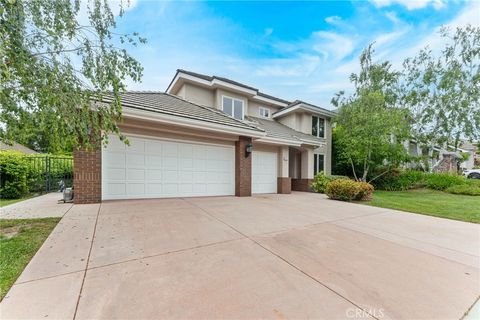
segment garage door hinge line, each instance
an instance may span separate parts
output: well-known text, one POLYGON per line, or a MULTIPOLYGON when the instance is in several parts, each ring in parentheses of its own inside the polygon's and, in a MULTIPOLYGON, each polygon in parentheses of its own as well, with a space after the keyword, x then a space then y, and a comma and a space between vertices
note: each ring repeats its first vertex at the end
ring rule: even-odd
POLYGON ((266 251, 275 256, 289 265, 304 275, 316 282, 330 291, 336 295, 350 303, 370 316, 375 319, 380 320, 372 314, 370 312, 354 302, 323 283, 317 279, 287 260, 264 246, 260 243, 254 239, 243 233, 227 223, 209 213, 208 211, 194 203, 192 203, 186 199, 182 198, 185 202, 198 208, 214 219, 232 229, 245 237, 262 248, 266 251))
POLYGON ((87 261, 85 268, 81 286, 76 305, 74 313, 73 320, 77 319, 76 318, 77 313, 84 285, 87 271, 93 246, 93 243, 95 238, 98 220, 99 215, 101 208, 101 202, 100 204, 97 213, 97 214, 93 231, 92 239, 88 254, 87 261))

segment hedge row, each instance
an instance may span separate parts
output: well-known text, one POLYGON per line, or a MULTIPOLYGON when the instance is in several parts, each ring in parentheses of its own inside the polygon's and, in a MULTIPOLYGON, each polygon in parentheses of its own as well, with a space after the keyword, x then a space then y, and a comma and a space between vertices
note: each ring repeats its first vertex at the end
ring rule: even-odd
MULTIPOLYGON (((35 161, 29 160, 29 156, 24 153, 10 150, 0 151, 0 197, 6 199, 19 198, 30 192, 35 192, 44 189, 46 175, 45 168, 45 158, 36 157, 35 161)), ((65 177, 73 174, 73 166, 71 162, 60 165, 55 164, 56 159, 52 159, 49 174, 52 179, 65 177)))
POLYGON ((323 172, 319 172, 314 178, 314 180, 311 185, 312 190, 319 193, 325 193, 329 198, 342 201, 363 200, 370 200, 374 189, 372 185, 368 183, 355 181, 343 176, 326 176, 323 172))

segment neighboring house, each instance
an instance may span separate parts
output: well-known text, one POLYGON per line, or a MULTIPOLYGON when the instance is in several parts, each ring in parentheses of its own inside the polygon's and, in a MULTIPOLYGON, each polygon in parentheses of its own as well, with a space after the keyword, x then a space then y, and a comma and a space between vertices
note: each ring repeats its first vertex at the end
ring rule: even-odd
POLYGON ((204 75, 179 69, 165 92, 129 92, 122 95, 123 121, 118 125, 131 142, 128 147, 112 135, 106 148, 93 151, 82 150, 74 153, 75 167, 75 203, 88 203, 116 199, 235 195, 242 196, 263 193, 289 193, 293 190, 307 191, 316 171, 324 171, 328 174, 331 170, 331 118, 334 112, 298 100, 291 102, 262 93, 257 89, 225 78, 204 75))
MULTIPOLYGON (((466 142, 463 143, 460 148, 455 149, 454 146, 448 146, 447 148, 443 148, 439 146, 435 146, 433 149, 433 158, 428 159, 428 153, 429 148, 423 147, 414 140, 404 142, 404 146, 410 156, 417 157, 424 157, 428 163, 430 168, 434 168, 440 164, 443 160, 445 156, 450 157, 454 154, 457 160, 462 158, 462 154, 468 154, 469 158, 465 161, 459 163, 459 169, 463 169, 468 170, 473 169, 476 157, 476 145, 466 142)), ((417 162, 407 164, 407 167, 413 168, 418 166, 417 162)))
POLYGON ((0 151, 9 150, 19 151, 28 154, 36 154, 39 153, 29 148, 18 143, 14 142, 10 145, 0 141, 0 151))

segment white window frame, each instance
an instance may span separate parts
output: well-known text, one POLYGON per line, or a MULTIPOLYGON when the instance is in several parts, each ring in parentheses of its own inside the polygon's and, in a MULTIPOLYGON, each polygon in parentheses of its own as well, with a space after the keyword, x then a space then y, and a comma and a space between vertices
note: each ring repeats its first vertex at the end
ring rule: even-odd
POLYGON ((235 113, 234 110, 235 101, 237 101, 241 102, 242 106, 242 118, 236 120, 244 120, 245 112, 245 104, 243 99, 241 99, 235 98, 230 96, 222 95, 222 111, 224 111, 224 98, 228 98, 232 100, 232 115, 230 115, 231 117, 236 119, 234 116, 235 113))
POLYGON ((271 112, 270 108, 264 107, 259 107, 259 113, 260 117, 266 118, 270 118, 271 112), (262 115, 262 110, 265 114, 265 112, 267 113, 266 117, 263 113, 262 115))
POLYGON ((321 153, 314 153, 314 163, 315 165, 315 160, 319 155, 323 156, 323 169, 322 167, 320 171, 319 169, 320 169, 318 164, 319 164, 318 158, 316 162, 317 166, 317 167, 314 166, 314 175, 316 169, 316 173, 323 171, 325 173, 326 162, 326 158, 325 154, 321 153))
MULTIPOLYGON (((316 117, 317 119, 317 133, 316 137, 321 138, 325 138, 326 134, 326 119, 322 117, 316 115, 312 115, 312 123, 313 121, 313 117, 316 117), (320 120, 322 120, 324 125, 323 136, 319 136, 319 126, 320 120)), ((313 136, 313 133, 312 134, 313 136)))

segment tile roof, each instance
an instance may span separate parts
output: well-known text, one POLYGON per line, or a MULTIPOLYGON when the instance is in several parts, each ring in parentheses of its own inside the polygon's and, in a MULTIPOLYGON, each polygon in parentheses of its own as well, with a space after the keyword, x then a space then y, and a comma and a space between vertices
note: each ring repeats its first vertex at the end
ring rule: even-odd
POLYGON ((33 154, 37 154, 38 152, 20 144, 15 142, 14 141, 11 145, 0 141, 0 151, 10 150, 24 152, 22 153, 33 154))
MULTIPOLYGON (((217 109, 199 105, 193 103, 182 99, 176 96, 161 92, 145 91, 128 91, 120 95, 122 106, 142 110, 177 116, 187 118, 219 124, 258 131, 262 130, 245 122, 233 118, 229 116, 217 109)), ((111 101, 112 96, 106 96, 103 100, 104 103, 111 101)))
POLYGON ((283 111, 301 104, 307 106, 311 108, 318 109, 319 112, 328 115, 333 116, 337 114, 337 111, 335 110, 329 110, 312 104, 305 102, 301 100, 296 100, 292 102, 287 106, 281 109, 272 114, 283 112, 283 111))
POLYGON ((255 124, 259 128, 263 129, 266 133, 267 137, 290 140, 294 142, 301 143, 308 141, 319 143, 325 142, 325 138, 320 138, 307 134, 297 131, 281 123, 274 120, 271 120, 248 116, 247 115, 246 120, 250 121, 251 124, 255 124))

